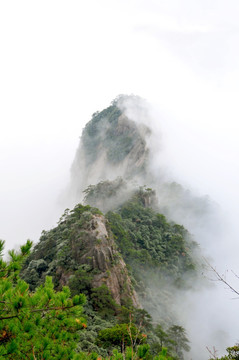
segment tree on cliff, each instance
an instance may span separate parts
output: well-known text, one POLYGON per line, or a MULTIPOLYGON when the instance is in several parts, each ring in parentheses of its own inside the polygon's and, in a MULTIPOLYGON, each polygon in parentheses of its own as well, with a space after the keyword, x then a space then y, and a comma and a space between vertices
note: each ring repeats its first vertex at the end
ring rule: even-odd
POLYGON ((184 359, 183 352, 183 351, 187 351, 188 352, 190 350, 189 341, 186 335, 186 333, 185 329, 181 326, 177 325, 173 325, 168 329, 168 333, 170 340, 171 338, 172 348, 173 350, 178 357, 180 359, 184 359))

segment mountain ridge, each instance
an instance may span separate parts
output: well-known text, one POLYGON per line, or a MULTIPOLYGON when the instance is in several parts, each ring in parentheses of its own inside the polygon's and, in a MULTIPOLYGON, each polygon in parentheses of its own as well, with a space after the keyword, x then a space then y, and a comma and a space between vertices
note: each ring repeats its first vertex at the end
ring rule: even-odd
MULTIPOLYGON (((73 295, 84 293, 88 299, 87 311, 89 315, 89 323, 94 327, 94 321, 100 316, 100 322, 110 319, 111 325, 119 322, 123 318, 129 320, 129 314, 147 314, 153 316, 155 324, 159 323, 169 327, 183 320, 174 305, 175 295, 179 290, 182 294, 190 288, 197 286, 197 275, 201 266, 198 255, 200 249, 188 231, 173 220, 172 203, 176 212, 180 209, 182 213, 178 218, 186 218, 185 214, 190 214, 195 220, 204 205, 204 200, 195 197, 178 184, 164 182, 151 172, 150 161, 152 154, 150 147, 150 137, 152 133, 148 126, 142 124, 142 119, 147 120, 143 115, 139 124, 128 118, 121 103, 126 99, 120 97, 104 110, 93 114, 91 121, 84 128, 72 167, 70 188, 67 195, 76 205, 73 210, 66 209, 57 226, 49 231, 43 231, 41 238, 26 261, 22 273, 23 278, 30 284, 30 288, 34 289, 43 283, 46 276, 52 276, 56 288, 60 289, 65 285, 69 286, 73 295)), ((87 351, 94 345, 99 332, 92 332, 93 340, 87 340, 82 348, 87 351)), ((134 107, 140 98, 133 97, 134 107)))

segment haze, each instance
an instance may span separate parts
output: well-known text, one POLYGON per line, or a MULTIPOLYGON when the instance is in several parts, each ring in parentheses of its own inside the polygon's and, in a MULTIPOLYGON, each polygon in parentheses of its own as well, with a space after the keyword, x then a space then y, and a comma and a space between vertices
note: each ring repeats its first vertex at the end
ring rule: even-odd
MULTIPOLYGON (((239 167, 238 163, 239 145, 238 138, 239 52, 238 48, 239 34, 238 18, 239 4, 236 0, 155 1, 151 0, 131 1, 102 0, 76 1, 45 1, 37 2, 23 1, 0 2, 0 44, 1 48, 0 87, 1 102, 0 111, 1 128, 0 155, 1 176, 0 181, 0 238, 5 239, 7 249, 20 245, 28 238, 37 241, 42 230, 53 227, 64 209, 59 199, 62 191, 69 182, 71 164, 75 154, 82 128, 91 117, 92 113, 105 107, 120 93, 129 94, 133 93, 145 98, 151 103, 154 121, 153 128, 160 129, 161 153, 157 160, 165 167, 170 177, 202 195, 207 194, 221 207, 226 225, 219 247, 214 239, 207 239, 208 246, 206 250, 222 272, 226 267, 239 273, 237 257, 238 249, 238 231, 239 167)), ((214 320, 216 325, 226 323, 236 329, 236 324, 230 324, 225 315, 220 321, 217 316, 221 309, 216 307, 210 319, 203 319, 211 325, 214 320)), ((230 341, 238 341, 236 330, 230 335, 230 341)), ((231 307, 232 302, 223 299, 225 308, 231 307)), ((206 293, 200 306, 210 301, 206 293)), ((226 293, 227 300, 233 296, 226 293)))

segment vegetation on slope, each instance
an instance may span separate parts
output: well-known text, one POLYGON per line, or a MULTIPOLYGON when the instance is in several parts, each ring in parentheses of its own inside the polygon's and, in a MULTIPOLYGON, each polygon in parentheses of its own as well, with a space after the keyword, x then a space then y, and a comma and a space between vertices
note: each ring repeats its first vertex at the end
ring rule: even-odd
MULTIPOLYGON (((0 359, 23 359, 78 359, 77 355, 74 350, 76 349, 79 336, 77 331, 83 327, 84 321, 82 317, 82 306, 85 302, 85 295, 76 295, 71 300, 69 288, 65 287, 58 294, 54 290, 51 278, 47 277, 44 285, 40 286, 34 293, 29 292, 29 287, 27 283, 19 278, 19 273, 23 259, 28 255, 32 244, 28 241, 26 245, 21 247, 21 251, 19 254, 13 251, 9 252, 11 260, 7 263, 0 258, 0 359)), ((0 240, 0 255, 2 256, 4 242, 0 240)))
MULTIPOLYGON (((188 351, 189 347, 185 331, 181 326, 171 326, 166 333, 160 324, 153 331, 149 332, 151 326, 148 320, 142 327, 142 316, 136 317, 133 322, 131 313, 125 314, 121 313, 121 321, 114 325, 112 321, 105 322, 105 327, 102 327, 102 318, 98 317, 98 328, 97 324, 97 317, 94 313, 95 329, 88 330, 85 321, 82 317, 82 306, 85 301, 85 295, 77 295, 70 299, 70 288, 64 287, 59 293, 54 290, 51 278, 47 277, 44 285, 37 288, 35 292, 31 292, 27 283, 20 279, 19 274, 22 262, 28 255, 32 245, 30 241, 21 247, 21 252, 9 251, 10 259, 7 263, 2 257, 4 242, 0 240, 0 292, 1 296, 0 307, 0 359, 28 359, 33 360, 48 359, 69 360, 95 360, 99 359, 106 360, 170 360, 183 359, 183 350, 188 351), (88 343, 92 346, 86 348, 87 352, 82 352, 82 343, 88 343), (172 355, 167 355, 166 345, 172 355), (99 357, 99 350, 106 354, 99 357), (149 335, 141 331, 145 329, 149 335), (97 334, 92 337, 92 333, 97 334), (93 351, 98 349, 98 353, 93 351)), ((228 355, 219 360, 238 360, 238 345, 227 349, 228 355)), ((139 310, 139 314, 145 316, 144 310, 139 310)), ((220 359, 212 354, 214 359, 220 359)))
POLYGON ((157 267, 176 278, 181 276, 186 272, 195 270, 195 264, 191 254, 196 244, 191 238, 190 235, 183 226, 176 224, 167 222, 165 216, 156 212, 151 208, 145 205, 146 199, 151 197, 152 189, 145 189, 141 188, 132 198, 121 206, 117 212, 108 212, 107 217, 110 223, 110 227, 113 232, 115 239, 124 258, 127 263, 131 264, 132 267, 138 267, 139 266, 148 268, 157 267))
MULTIPOLYGON (((132 321, 131 314, 127 323, 120 323, 115 325, 111 322, 102 329, 102 318, 98 317, 98 329, 94 329, 97 335, 92 337, 93 330, 89 331, 82 315, 82 306, 85 301, 85 296, 81 294, 70 297, 70 291, 68 287, 63 287, 62 291, 56 292, 53 288, 53 284, 50 277, 46 278, 45 284, 38 287, 35 291, 31 292, 27 283, 19 277, 22 262, 29 253, 32 244, 29 240, 26 245, 22 246, 20 253, 10 252, 10 262, 3 261, 2 256, 4 242, 0 240, 0 292, 1 296, 0 307, 0 359, 28 359, 35 360, 46 359, 70 360, 94 360, 98 359, 121 360, 137 360, 141 359, 150 360, 170 360, 178 358, 169 356, 166 349, 158 344, 157 355, 153 356, 155 352, 147 342, 147 335, 142 332, 142 322, 138 325, 132 321), (91 339, 91 349, 87 347, 87 352, 82 352, 81 344, 91 339), (105 356, 99 357, 97 353, 90 350, 101 350, 97 345, 106 349, 105 356)), ((92 315, 96 324, 97 315, 92 315)), ((97 297, 98 304, 101 299, 97 297)), ((171 340, 172 345, 175 340, 171 340)))
POLYGON ((157 204, 155 191, 150 188, 141 187, 132 194, 130 198, 117 206, 117 197, 124 199, 124 191, 127 195, 127 185, 120 177, 114 181, 103 181, 96 185, 90 185, 85 191, 85 203, 95 206, 96 204, 103 205, 107 198, 114 210, 109 211, 106 215, 109 222, 109 228, 113 233, 120 252, 126 262, 133 269, 147 270, 157 268, 163 275, 167 274, 176 280, 180 279, 186 273, 195 272, 195 262, 193 254, 197 246, 188 231, 181 225, 172 222, 168 222, 165 216, 157 212, 154 208, 157 204), (113 198, 114 204, 111 202, 113 198))
MULTIPOLYGON (((71 212, 68 208, 59 221, 58 226, 49 231, 43 231, 39 242, 29 256, 31 242, 23 246, 20 253, 10 252, 10 262, 4 262, 0 255, 0 359, 63 359, 96 360, 100 359, 123 360, 183 360, 185 351, 190 351, 189 342, 184 328, 168 319, 162 322, 155 318, 153 323, 150 314, 139 305, 134 289, 149 303, 153 302, 148 285, 155 283, 157 288, 164 280, 164 286, 169 282, 183 289, 185 276, 197 273, 193 252, 197 245, 183 226, 168 221, 156 208, 156 194, 151 188, 142 187, 133 191, 121 177, 113 181, 102 181, 96 185, 89 185, 85 192, 85 205, 78 204, 71 212), (82 307, 87 298, 83 313, 82 307), (111 280, 114 284, 111 288, 111 280)), ((141 128, 127 118, 119 108, 116 99, 110 106, 101 112, 95 113, 83 132, 77 160, 83 159, 78 165, 81 172, 81 165, 85 166, 86 180, 91 169, 94 174, 95 161, 103 159, 109 174, 114 169, 123 169, 124 177, 132 180, 135 175, 145 175, 148 156, 145 135, 150 133, 149 128, 141 128)), ((176 184, 162 184, 161 204, 165 214, 168 210, 167 205, 168 193, 172 196, 177 209, 185 199, 185 192, 176 184)), ((228 355, 221 359, 238 359, 238 347, 227 348, 228 355)), ((170 305, 164 297, 161 303, 157 297, 162 312, 171 313, 170 305)), ((188 210, 195 208, 194 199, 186 193, 188 210)), ((196 214, 201 214, 205 201, 197 203, 196 214)), ((0 252, 2 252, 4 243, 0 241, 0 252)), ((161 297, 165 288, 160 288, 161 297)))
POLYGON ((121 164, 128 156, 131 157, 125 175, 130 175, 130 176, 141 173, 144 170, 147 151, 146 146, 145 135, 150 134, 150 130, 145 126, 139 126, 133 121, 131 121, 117 105, 119 99, 116 99, 112 104, 101 112, 97 112, 92 115, 92 119, 88 122, 83 130, 81 138, 81 145, 77 153, 76 159, 80 160, 83 156, 85 160, 84 166, 87 169, 96 162, 101 155, 104 155, 104 162, 105 166, 113 167, 121 164), (138 159, 140 164, 136 164, 138 159), (143 131, 144 136, 141 135, 143 131))
POLYGON ((75 272, 79 271, 79 274, 85 273, 85 286, 87 291, 87 283, 90 281, 87 274, 93 271, 92 267, 83 264, 79 264, 72 245, 79 235, 84 236, 84 227, 94 215, 102 213, 97 209, 87 205, 85 206, 79 204, 71 211, 67 208, 59 221, 58 226, 48 231, 43 231, 39 241, 34 248, 34 250, 25 262, 22 274, 23 278, 29 283, 32 290, 44 282, 45 276, 52 276, 54 283, 57 288, 60 288, 62 284, 60 282, 63 269, 67 272, 73 271, 75 272))
MULTIPOLYGON (((160 342, 159 338, 155 331, 155 327, 151 323, 150 317, 145 310, 134 308, 130 295, 123 298, 121 305, 116 303, 106 283, 96 287, 94 283, 95 276, 101 276, 102 270, 93 266, 94 261, 85 255, 90 239, 86 231, 97 231, 97 229, 91 230, 92 222, 97 216, 103 217, 102 213, 97 209, 88 205, 79 204, 72 211, 66 210, 59 222, 57 227, 47 232, 43 232, 40 241, 25 262, 24 269, 21 274, 29 284, 32 291, 44 283, 46 276, 52 276, 55 286, 59 291, 66 283, 69 287, 73 296, 82 293, 86 295, 88 301, 85 310, 85 316, 88 324, 87 330, 79 333, 78 351, 96 352, 102 356, 108 356, 115 348, 120 352, 127 344, 126 340, 122 343, 115 343, 113 334, 110 343, 111 334, 115 331, 121 334, 122 329, 128 329, 130 323, 138 329, 139 333, 147 334, 147 341, 151 348, 152 357, 162 350, 163 346, 167 346, 172 357, 182 359, 181 352, 182 348, 181 344, 178 349, 172 345, 177 343, 172 334, 160 342)), ((108 211, 106 225, 109 238, 115 239, 113 266, 120 262, 122 256, 132 269, 132 279, 140 290, 139 282, 143 279, 138 277, 136 270, 140 268, 142 275, 146 269, 158 269, 161 275, 169 274, 176 280, 186 272, 194 272, 194 263, 189 250, 194 246, 186 230, 181 226, 168 222, 164 216, 159 214, 149 206, 153 203, 154 193, 151 189, 140 188, 132 198, 118 208, 116 212, 108 211)), ((94 246, 101 247, 103 241, 95 239, 94 246)), ((105 276, 111 276, 112 266, 104 272, 105 276)), ((144 340, 138 334, 136 339, 144 340)), ((172 329, 172 323, 167 326, 172 329)), ((170 333, 170 328, 165 333, 170 333)))

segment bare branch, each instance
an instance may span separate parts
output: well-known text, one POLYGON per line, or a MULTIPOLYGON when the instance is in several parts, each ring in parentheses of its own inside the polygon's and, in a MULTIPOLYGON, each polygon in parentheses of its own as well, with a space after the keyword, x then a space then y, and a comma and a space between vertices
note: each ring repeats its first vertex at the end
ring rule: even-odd
POLYGON ((204 260, 212 271, 213 271, 216 276, 218 281, 220 281, 226 285, 230 290, 239 296, 239 291, 238 291, 227 282, 223 276, 219 274, 217 270, 204 258, 204 260))
POLYGON ((218 351, 214 348, 216 347, 213 347, 213 351, 211 350, 210 349, 210 348, 206 346, 206 348, 211 356, 214 357, 212 358, 217 360, 218 359, 217 354, 218 351))
POLYGON ((239 279, 239 277, 232 269, 231 271, 234 275, 236 277, 239 279))

